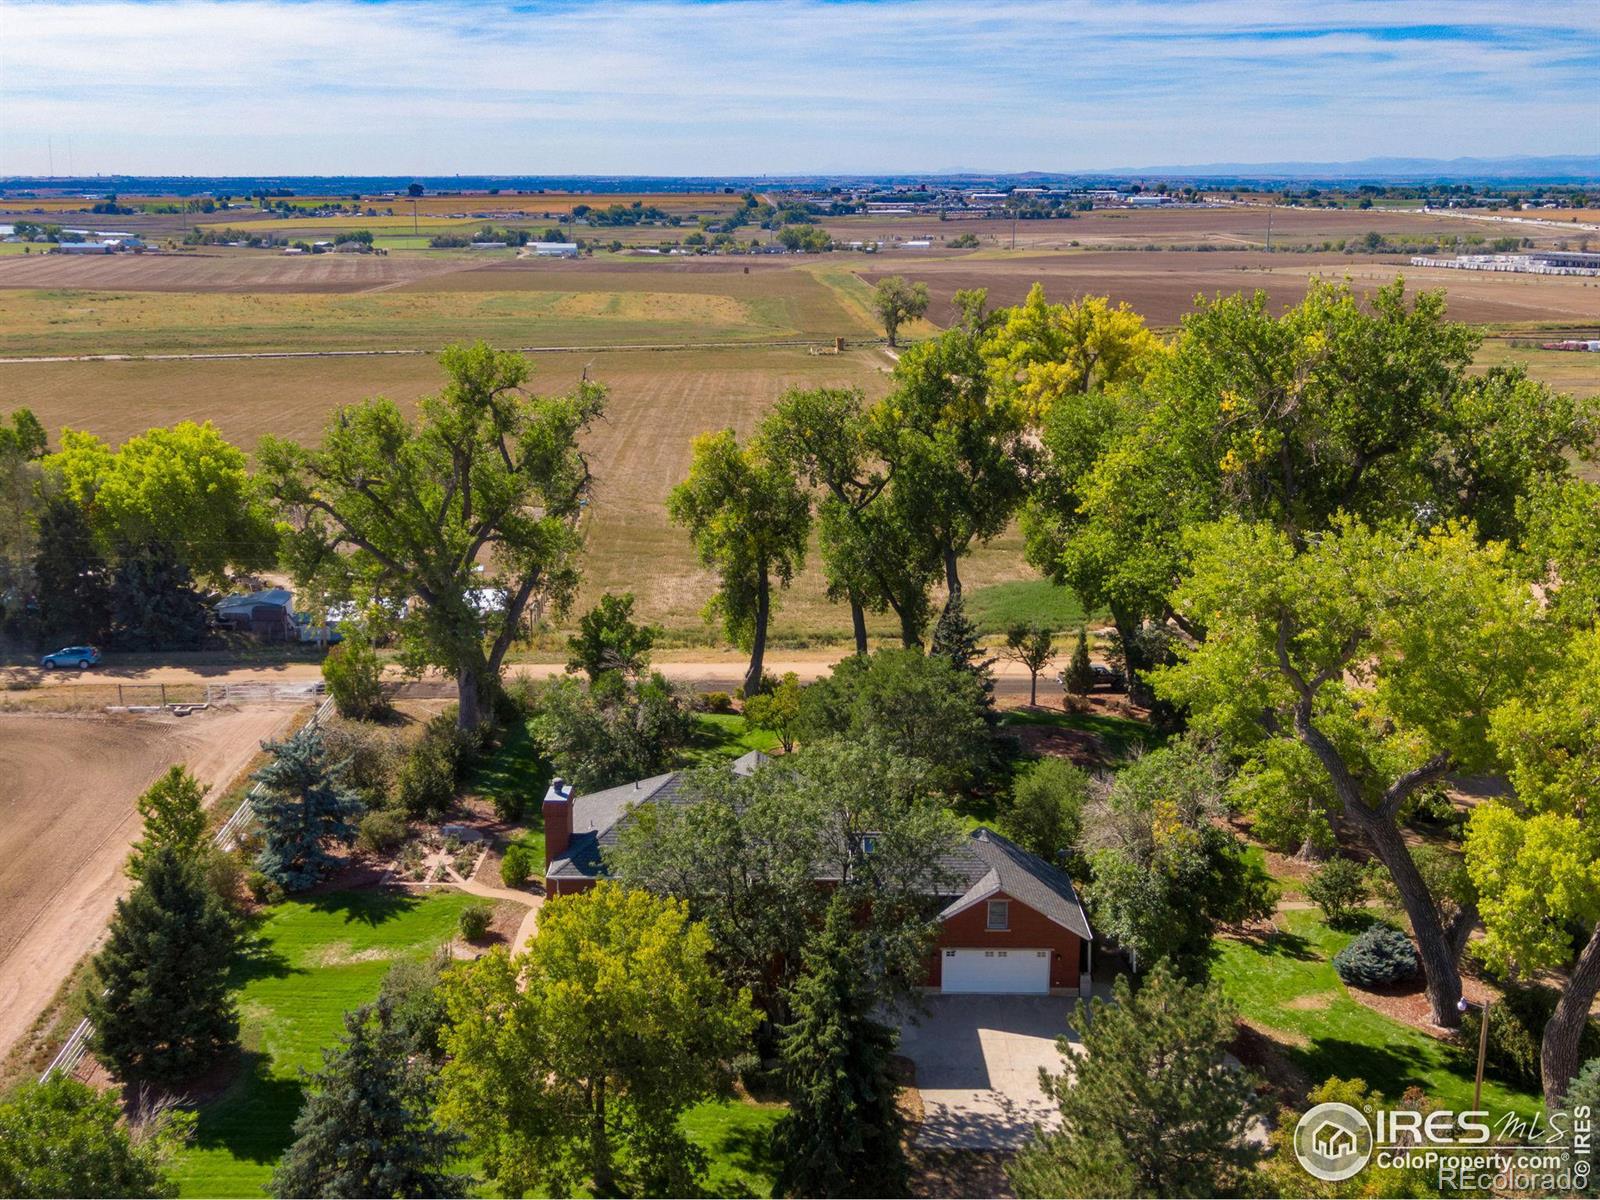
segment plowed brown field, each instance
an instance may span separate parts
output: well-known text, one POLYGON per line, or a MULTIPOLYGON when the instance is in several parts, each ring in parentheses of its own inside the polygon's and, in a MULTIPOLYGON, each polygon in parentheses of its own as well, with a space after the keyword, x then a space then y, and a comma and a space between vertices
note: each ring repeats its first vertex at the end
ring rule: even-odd
POLYGON ((85 717, 0 714, 0 977, 0 1057, 23 1035, 80 958, 94 947, 128 882, 121 871, 129 848, 140 832, 135 800, 156 776, 174 763, 185 763, 205 785, 225 787, 256 755, 261 740, 279 734, 293 717, 293 706, 259 705, 197 713, 188 717, 115 715, 85 717))

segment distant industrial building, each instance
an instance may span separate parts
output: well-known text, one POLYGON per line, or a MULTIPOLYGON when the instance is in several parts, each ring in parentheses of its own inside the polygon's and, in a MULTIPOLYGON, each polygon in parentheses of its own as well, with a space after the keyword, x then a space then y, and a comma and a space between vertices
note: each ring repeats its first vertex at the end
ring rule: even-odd
POLYGON ((92 242, 63 242, 56 245, 55 252, 65 254, 109 254, 114 252, 116 247, 110 243, 92 242))
POLYGON ((579 248, 576 242, 538 242, 529 244, 529 248, 536 257, 552 257, 575 258, 579 253, 579 248))
POLYGON ((1600 276, 1600 253, 1564 251, 1530 251, 1522 254, 1460 255, 1450 258, 1436 258, 1420 255, 1410 259, 1411 265, 1466 270, 1563 275, 1600 276))

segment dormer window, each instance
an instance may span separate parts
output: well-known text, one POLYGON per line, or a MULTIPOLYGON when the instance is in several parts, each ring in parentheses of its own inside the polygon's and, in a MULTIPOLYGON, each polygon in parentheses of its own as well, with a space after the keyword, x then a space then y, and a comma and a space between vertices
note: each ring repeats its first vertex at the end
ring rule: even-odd
POLYGON ((987 931, 1005 931, 1009 929, 1009 900, 990 900, 987 906, 987 931))

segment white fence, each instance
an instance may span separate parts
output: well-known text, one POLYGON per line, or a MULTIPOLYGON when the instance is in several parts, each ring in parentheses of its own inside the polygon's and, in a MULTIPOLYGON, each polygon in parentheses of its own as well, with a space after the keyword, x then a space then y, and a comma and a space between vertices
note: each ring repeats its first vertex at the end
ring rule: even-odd
MULTIPOLYGON (((74 1029, 61 1049, 40 1076, 40 1083, 48 1081, 56 1072, 74 1073, 86 1055, 94 1029, 91 1019, 85 1017, 74 1029)), ((238 808, 218 830, 214 836, 214 843, 224 850, 232 849, 239 835, 255 818, 254 800, 262 790, 259 783, 247 793, 238 808)), ((327 719, 333 709, 333 698, 329 695, 318 707, 310 719, 307 727, 314 727, 327 719)))

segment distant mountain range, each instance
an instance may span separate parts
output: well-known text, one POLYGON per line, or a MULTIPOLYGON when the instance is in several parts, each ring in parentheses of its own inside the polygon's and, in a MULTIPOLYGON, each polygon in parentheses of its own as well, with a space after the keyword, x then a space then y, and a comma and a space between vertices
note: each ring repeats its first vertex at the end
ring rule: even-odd
POLYGON ((1227 177, 1285 179, 1435 180, 1508 179, 1549 182, 1574 182, 1600 180, 1600 155, 1558 155, 1439 159, 1408 157, 1375 157, 1349 162, 1318 162, 1218 163, 1114 169, 1099 173, 1116 176, 1167 175, 1191 178, 1227 177))
POLYGON ((1187 181, 1213 186, 1283 186, 1289 183, 1347 185, 1354 183, 1467 182, 1513 185, 1600 183, 1600 154, 1439 159, 1404 157, 1376 157, 1350 162, 1217 163, 1113 168, 1104 170, 997 172, 957 168, 934 172, 838 173, 774 173, 757 176, 633 176, 611 175, 298 176, 232 177, 111 175, 64 177, 0 177, 0 191, 64 194, 147 193, 189 195, 208 193, 248 196, 258 188, 283 189, 299 194, 321 194, 402 192, 415 179, 432 191, 543 189, 611 193, 733 190, 868 183, 890 186, 946 183, 962 186, 1004 186, 1024 183, 1111 184, 1132 180, 1187 181))

